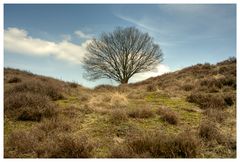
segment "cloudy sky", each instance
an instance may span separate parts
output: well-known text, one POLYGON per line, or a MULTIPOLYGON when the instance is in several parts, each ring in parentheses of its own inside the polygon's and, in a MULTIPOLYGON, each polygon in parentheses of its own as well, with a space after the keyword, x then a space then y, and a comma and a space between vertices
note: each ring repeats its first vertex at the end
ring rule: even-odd
POLYGON ((77 5, 32 5, 20 4, 16 5, 10 4, 4 4, 4 67, 11 67, 26 70, 38 74, 49 76, 68 81, 74 81, 88 87, 93 87, 99 84, 117 84, 113 81, 109 80, 88 81, 82 77, 83 71, 81 64, 82 58, 87 55, 86 46, 93 37, 98 37, 103 32, 112 32, 117 26, 125 27, 134 26, 143 31, 149 33, 160 46, 164 54, 164 61, 154 70, 146 73, 138 74, 131 79, 130 82, 142 80, 152 76, 156 76, 168 72, 178 70, 184 67, 204 62, 215 63, 236 55, 236 5, 209 5, 172 4, 132 5, 85 5, 81 4, 77 5))

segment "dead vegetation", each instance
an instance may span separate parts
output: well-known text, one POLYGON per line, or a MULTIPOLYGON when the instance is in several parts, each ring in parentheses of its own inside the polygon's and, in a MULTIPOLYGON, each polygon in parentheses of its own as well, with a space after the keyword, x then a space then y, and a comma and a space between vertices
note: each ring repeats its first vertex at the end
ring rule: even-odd
POLYGON ((200 64, 171 73, 148 79, 139 83, 117 86, 101 85, 91 89, 85 88, 73 82, 65 82, 19 70, 4 68, 4 158, 11 158, 134 158, 236 158, 236 60, 230 59, 214 65, 208 64, 200 64))

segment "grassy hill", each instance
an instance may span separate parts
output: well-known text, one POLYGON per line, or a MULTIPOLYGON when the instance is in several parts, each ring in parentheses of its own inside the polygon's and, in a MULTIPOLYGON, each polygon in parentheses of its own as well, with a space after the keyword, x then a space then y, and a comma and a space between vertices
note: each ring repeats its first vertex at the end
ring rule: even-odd
POLYGON ((122 157, 149 158, 162 157, 178 158, 187 157, 199 158, 220 157, 236 158, 236 59, 231 58, 215 65, 205 64, 200 64, 133 84, 117 86, 102 85, 89 89, 75 83, 65 82, 51 78, 37 75, 24 71, 8 68, 4 68, 4 157, 74 157, 83 158, 108 157, 115 158, 122 157))

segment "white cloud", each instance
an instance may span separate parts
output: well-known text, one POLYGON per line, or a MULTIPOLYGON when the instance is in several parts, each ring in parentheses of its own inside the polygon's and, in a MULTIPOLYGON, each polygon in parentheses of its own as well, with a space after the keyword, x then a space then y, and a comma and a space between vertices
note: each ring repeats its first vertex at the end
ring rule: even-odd
POLYGON ((87 40, 83 43, 79 45, 73 43, 68 41, 66 39, 60 42, 54 42, 36 38, 32 38, 28 33, 26 30, 15 28, 7 28, 4 32, 4 49, 10 52, 13 52, 19 54, 31 55, 40 56, 47 56, 51 55, 59 59, 70 61, 70 62, 80 64, 84 56, 87 52, 86 48, 90 40, 87 40))
POLYGON ((170 68, 166 65, 162 64, 159 64, 154 70, 147 72, 140 73, 136 74, 131 78, 129 82, 133 83, 136 82, 141 81, 147 79, 151 77, 155 77, 161 75, 165 73, 170 72, 170 68))
POLYGON ((89 39, 93 37, 89 34, 87 34, 79 30, 78 30, 74 32, 74 34, 81 38, 85 39, 89 39))
POLYGON ((71 35, 67 34, 64 34, 62 35, 61 36, 64 41, 71 41, 72 38, 71 35))

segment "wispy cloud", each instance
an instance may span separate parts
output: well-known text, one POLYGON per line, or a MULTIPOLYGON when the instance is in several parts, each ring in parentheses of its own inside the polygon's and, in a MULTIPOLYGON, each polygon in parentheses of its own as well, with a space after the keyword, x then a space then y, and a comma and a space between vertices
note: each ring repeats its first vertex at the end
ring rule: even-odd
POLYGON ((79 37, 79 38, 88 39, 92 38, 92 35, 84 33, 83 31, 79 30, 78 30, 74 32, 75 35, 79 37))
POLYGON ((131 83, 141 81, 149 78, 150 77, 155 77, 171 71, 169 67, 170 66, 168 66, 164 64, 159 64, 155 69, 148 72, 140 73, 137 74, 133 76, 130 80, 131 83))
POLYGON ((84 56, 87 52, 86 48, 90 40, 86 40, 86 41, 79 45, 73 43, 69 41, 69 38, 66 39, 60 42, 55 42, 31 37, 26 30, 17 28, 7 28, 4 32, 4 50, 15 53, 19 54, 35 56, 49 56, 51 55, 58 59, 60 59, 68 61, 72 63, 80 64, 84 56))

